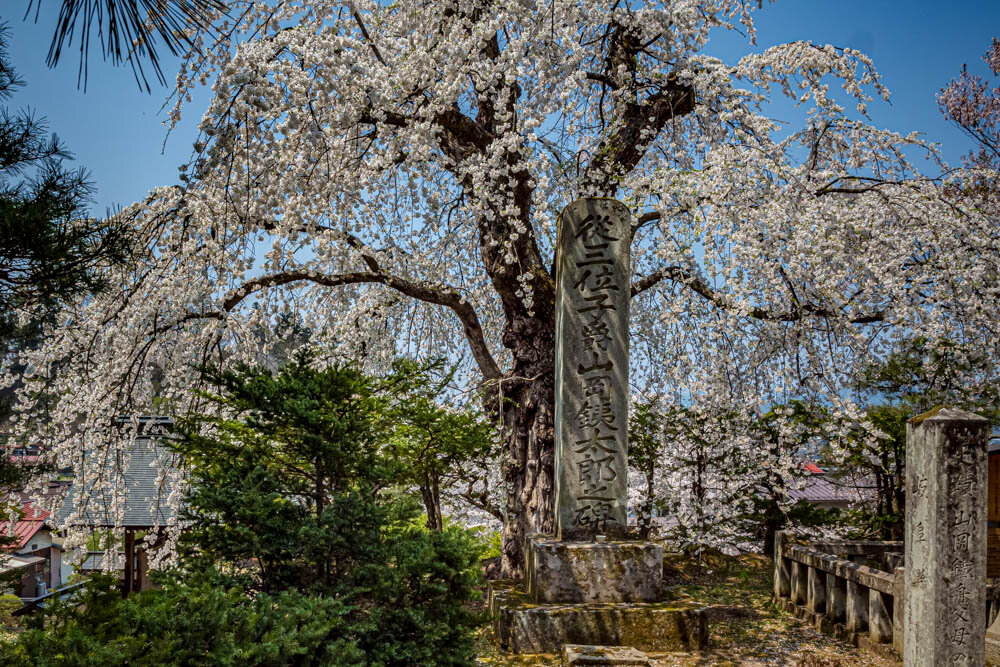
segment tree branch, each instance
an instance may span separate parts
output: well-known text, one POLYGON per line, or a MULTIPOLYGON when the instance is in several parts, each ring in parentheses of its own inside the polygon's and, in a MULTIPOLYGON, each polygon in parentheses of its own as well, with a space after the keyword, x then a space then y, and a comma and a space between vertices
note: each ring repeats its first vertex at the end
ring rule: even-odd
POLYGON ((894 185, 901 186, 919 182, 937 182, 939 178, 908 179, 898 180, 887 180, 873 177, 855 176, 842 176, 834 179, 817 189, 813 194, 817 196, 836 193, 847 194, 861 194, 874 191, 881 187, 894 185), (841 181, 863 183, 869 183, 869 185, 856 187, 838 186, 841 181))
MULTIPOLYGON (((482 218, 478 221, 480 244, 484 266, 501 300, 509 322, 518 317, 530 318, 519 292, 521 287, 516 275, 504 260, 507 247, 512 250, 520 271, 530 273, 534 279, 535 313, 546 313, 554 307, 554 282, 542 259, 531 223, 531 198, 533 187, 529 172, 517 166, 523 161, 517 149, 506 151, 505 159, 511 170, 511 186, 508 194, 518 211, 512 216, 495 209, 493 219, 482 218), (529 233, 515 233, 514 219, 519 220, 529 233)), ((452 173, 463 187, 470 191, 474 188, 472 173, 460 166, 473 156, 486 154, 500 130, 496 127, 492 100, 482 95, 480 115, 475 119, 465 114, 457 104, 436 114, 433 121, 440 129, 439 144, 449 163, 442 165, 452 173)), ((371 124, 380 123, 404 128, 412 118, 400 113, 370 111, 362 115, 361 122, 371 124)), ((512 117, 516 118, 512 94, 509 104, 512 117)))
POLYGON ((669 82, 658 92, 648 97, 641 103, 626 103, 622 120, 617 130, 601 142, 594 157, 588 166, 583 181, 584 188, 598 194, 613 195, 618 187, 614 185, 617 173, 627 172, 634 168, 643 156, 650 137, 659 133, 669 120, 690 113, 694 107, 694 90, 689 86, 669 82))
POLYGON ((348 2, 349 9, 360 29, 363 36, 368 43, 372 51, 376 58, 383 66, 387 66, 387 64, 374 42, 370 36, 364 23, 354 3, 355 2, 348 2))
POLYGON ((602 73, 594 72, 586 72, 586 79, 600 83, 608 87, 613 90, 618 90, 620 87, 616 81, 609 76, 602 73))
POLYGON ((444 287, 437 288, 423 285, 381 272, 355 272, 327 275, 309 271, 291 271, 259 277, 251 280, 234 290, 224 299, 220 310, 188 314, 169 325, 161 326, 154 330, 154 336, 186 322, 196 319, 222 319, 246 298, 255 293, 266 289, 301 282, 309 282, 329 287, 368 283, 384 285, 418 300, 446 307, 453 311, 462 323, 465 336, 480 370, 486 380, 496 380, 502 375, 501 370, 489 350, 475 309, 461 294, 452 288, 444 287))
MULTIPOLYGON (((722 309, 731 310, 736 308, 726 296, 717 292, 705 282, 683 267, 671 266, 662 268, 644 277, 632 284, 631 293, 633 297, 652 288, 662 281, 669 280, 687 287, 707 301, 722 309)), ((835 311, 812 304, 796 304, 790 311, 776 312, 767 308, 755 307, 746 312, 749 317, 765 321, 790 322, 800 321, 809 316, 814 316, 834 319, 842 316, 835 311)), ((886 315, 882 310, 873 313, 851 317, 847 320, 853 324, 867 324, 884 321, 886 315)))

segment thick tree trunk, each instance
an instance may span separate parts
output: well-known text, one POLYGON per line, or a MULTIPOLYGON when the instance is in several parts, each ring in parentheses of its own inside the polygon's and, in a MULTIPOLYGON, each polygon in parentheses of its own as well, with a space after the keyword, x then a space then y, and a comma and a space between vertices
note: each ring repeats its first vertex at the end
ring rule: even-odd
POLYGON ((443 519, 441 509, 439 488, 436 480, 427 478, 421 486, 421 493, 424 504, 427 517, 426 522, 427 529, 437 532, 443 531, 443 519))
POLYGON ((524 551, 529 537, 535 533, 552 534, 554 530, 553 486, 554 458, 554 320, 537 318, 523 322, 523 326, 509 328, 504 343, 515 353, 515 362, 512 370, 501 379, 499 388, 488 392, 485 401, 492 404, 494 415, 499 409, 506 443, 506 453, 503 469, 506 499, 501 566, 504 578, 519 578, 523 576, 524 551))
POLYGON ((442 528, 441 521, 441 513, 440 506, 434 497, 434 493, 429 484, 420 484, 420 495, 423 499, 424 503, 424 511, 427 515, 427 520, 426 524, 428 529, 440 533, 442 528))
POLYGON ((654 461, 651 456, 649 462, 644 472, 646 484, 646 495, 638 516, 639 537, 644 540, 648 539, 652 530, 652 519, 654 491, 654 461))

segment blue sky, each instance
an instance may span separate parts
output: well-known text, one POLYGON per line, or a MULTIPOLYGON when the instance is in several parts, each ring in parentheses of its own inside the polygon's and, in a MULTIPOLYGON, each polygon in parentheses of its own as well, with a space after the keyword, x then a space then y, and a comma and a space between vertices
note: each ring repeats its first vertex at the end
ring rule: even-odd
MULTIPOLYGON (((71 50, 54 71, 44 65, 60 0, 44 0, 38 24, 22 19, 28 0, 6 0, 0 14, 13 31, 9 51, 14 66, 27 82, 6 105, 16 108, 29 107, 48 119, 50 130, 56 132, 76 157, 76 164, 89 168, 97 189, 92 213, 101 214, 110 206, 128 204, 143 197, 152 187, 177 183, 177 167, 189 158, 197 121, 209 100, 204 91, 186 108, 182 123, 168 139, 163 105, 170 88, 154 88, 152 95, 139 91, 129 67, 115 68, 92 56, 87 91, 77 89, 77 53, 71 50)), ((869 110, 875 124, 905 133, 915 130, 942 144, 946 159, 956 162, 972 146, 960 131, 942 120, 933 95, 967 63, 972 71, 986 73, 981 58, 994 36, 1000 37, 1000 2, 992 0, 942 2, 926 0, 839 0, 833 3, 816 0, 780 0, 755 13, 758 33, 758 51, 781 42, 803 39, 858 49, 870 55, 893 95, 890 105, 874 103, 869 110)), ((745 41, 737 35, 719 35, 708 51, 730 63, 749 50, 745 41)), ((165 59, 164 70, 169 82, 176 71, 176 60, 165 59)))

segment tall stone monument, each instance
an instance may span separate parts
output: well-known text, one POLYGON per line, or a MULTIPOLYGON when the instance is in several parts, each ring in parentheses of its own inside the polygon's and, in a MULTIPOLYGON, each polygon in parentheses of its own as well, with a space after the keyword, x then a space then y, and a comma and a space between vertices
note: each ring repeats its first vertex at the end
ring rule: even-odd
POLYGON ((987 443, 990 425, 987 419, 959 410, 943 407, 913 418, 907 425, 906 475, 907 505, 905 524, 905 566, 904 663, 913 666, 949 665, 980 666, 985 664, 986 592, 986 567, 987 443))
POLYGON ((629 539, 627 524, 628 308, 630 297, 630 216, 626 206, 611 199, 580 199, 570 204, 559 217, 556 255, 555 446, 555 535, 535 535, 528 540, 525 582, 492 582, 490 590, 490 607, 501 647, 517 653, 553 653, 568 645, 605 645, 658 651, 700 649, 707 633, 704 610, 690 605, 661 602, 663 549, 659 543, 629 539))
POLYGON ((555 494, 556 538, 593 540, 596 535, 623 536, 627 530, 627 476, 628 333, 630 290, 629 248, 631 239, 629 210, 621 203, 611 199, 586 199, 574 201, 560 214, 556 258, 555 430, 555 494))

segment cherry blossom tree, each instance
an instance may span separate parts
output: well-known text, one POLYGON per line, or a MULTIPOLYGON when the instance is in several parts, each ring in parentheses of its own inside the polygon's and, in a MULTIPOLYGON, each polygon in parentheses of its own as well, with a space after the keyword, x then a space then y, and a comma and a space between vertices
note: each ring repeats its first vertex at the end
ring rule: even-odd
MULTIPOLYGON (((937 95, 939 108, 943 116, 953 123, 975 142, 976 146, 962 160, 967 169, 963 178, 957 179, 950 191, 951 195, 967 199, 966 204, 975 206, 984 212, 989 210, 996 216, 998 209, 997 195, 999 191, 997 174, 1000 169, 1000 86, 992 87, 981 75, 971 73, 964 64, 961 74, 950 82, 937 95)), ((1000 40, 995 38, 982 59, 994 77, 1000 76, 1000 40)))
MULTIPOLYGON (((953 122, 978 144, 978 149, 971 152, 966 158, 968 163, 995 170, 1000 168, 1000 86, 993 88, 979 75, 970 74, 964 66, 963 71, 938 93, 937 97, 940 110, 944 117, 953 122)), ((994 76, 1000 76, 1000 39, 994 38, 993 43, 982 58, 994 76)))
MULTIPOLYGON (((147 237, 145 263, 114 275, 121 289, 70 308, 30 363, 53 396, 42 435, 54 443, 57 460, 86 467, 103 456, 127 458, 128 444, 106 438, 104 426, 119 416, 157 409, 187 410, 203 359, 251 360, 266 354, 268 323, 287 313, 301 319, 326 360, 361 359, 369 371, 387 366, 397 354, 461 361, 466 389, 477 392, 503 440, 504 572, 517 575, 527 535, 553 529, 554 222, 563 206, 581 196, 617 197, 632 210, 631 360, 633 388, 704 412, 758 414, 772 405, 806 397, 859 422, 864 416, 842 390, 854 372, 889 352, 895 339, 912 331, 996 350, 997 234, 989 219, 942 196, 938 156, 917 137, 874 127, 865 116, 866 104, 889 95, 868 58, 850 49, 796 42, 759 50, 753 45, 753 2, 742 0, 607 1, 519 0, 502 3, 475 0, 324 3, 313 0, 238 3, 217 22, 218 33, 233 37, 211 43, 198 35, 177 79, 180 101, 198 83, 211 81, 214 96, 180 186, 160 188, 124 213, 147 237), (729 29, 746 34, 749 55, 728 64, 703 52, 713 31, 729 29), (769 101, 784 97, 799 105, 801 128, 769 118, 769 101), (927 176, 909 161, 930 156, 927 176)), ((753 438, 735 442, 752 454, 753 438)))

